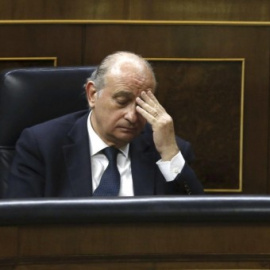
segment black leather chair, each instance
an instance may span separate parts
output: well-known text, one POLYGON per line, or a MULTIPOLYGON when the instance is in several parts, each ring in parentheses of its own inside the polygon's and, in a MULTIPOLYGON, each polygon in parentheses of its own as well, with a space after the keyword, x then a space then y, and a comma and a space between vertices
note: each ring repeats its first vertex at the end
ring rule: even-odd
POLYGON ((35 68, 29 68, 6 70, 0 74, 0 197, 2 197, 7 185, 7 177, 9 168, 13 157, 15 144, 23 129, 30 126, 79 110, 86 109, 88 105, 86 101, 84 90, 84 84, 95 68, 94 66, 88 66, 86 67, 57 67, 35 68))

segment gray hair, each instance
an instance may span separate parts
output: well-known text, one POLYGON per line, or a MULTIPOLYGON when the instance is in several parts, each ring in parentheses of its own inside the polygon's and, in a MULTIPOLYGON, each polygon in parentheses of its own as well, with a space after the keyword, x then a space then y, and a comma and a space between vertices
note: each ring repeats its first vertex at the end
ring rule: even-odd
POLYGON ((91 75, 87 80, 88 81, 93 81, 96 87, 97 91, 99 91, 104 88, 105 84, 105 77, 108 72, 117 61, 121 58, 128 57, 135 60, 136 61, 142 63, 152 74, 154 80, 155 86, 156 88, 156 80, 154 72, 152 67, 150 63, 140 56, 136 54, 129 52, 124 51, 120 51, 109 55, 106 57, 104 59, 94 72, 91 75))

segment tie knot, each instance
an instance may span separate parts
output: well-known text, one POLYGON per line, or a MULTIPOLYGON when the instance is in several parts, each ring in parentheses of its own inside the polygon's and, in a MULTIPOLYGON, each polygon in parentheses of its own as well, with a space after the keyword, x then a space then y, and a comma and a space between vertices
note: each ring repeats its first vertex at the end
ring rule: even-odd
POLYGON ((119 150, 117 148, 113 147, 108 147, 104 149, 103 148, 103 152, 108 159, 110 163, 112 161, 115 162, 116 162, 117 154, 118 156, 119 150))

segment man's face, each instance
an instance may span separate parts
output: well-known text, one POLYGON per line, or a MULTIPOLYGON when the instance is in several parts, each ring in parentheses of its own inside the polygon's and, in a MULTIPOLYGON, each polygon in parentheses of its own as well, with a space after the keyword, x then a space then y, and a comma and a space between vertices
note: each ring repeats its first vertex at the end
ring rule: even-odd
POLYGON ((109 145, 113 145, 120 147, 128 143, 141 132, 145 125, 146 121, 140 114, 136 112, 136 97, 140 96, 141 92, 151 89, 153 92, 154 84, 154 80, 151 73, 147 71, 143 74, 135 71, 137 70, 127 64, 120 73, 116 73, 110 72, 106 75, 105 86, 102 90, 94 94, 90 101, 88 96, 88 100, 92 110, 91 122, 93 127, 97 134, 101 137, 103 141, 109 145))

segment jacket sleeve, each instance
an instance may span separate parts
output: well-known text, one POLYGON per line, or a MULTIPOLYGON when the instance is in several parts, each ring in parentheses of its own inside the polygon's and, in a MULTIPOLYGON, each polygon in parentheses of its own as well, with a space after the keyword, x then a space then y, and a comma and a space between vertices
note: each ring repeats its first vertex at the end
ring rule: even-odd
POLYGON ((42 163, 42 158, 40 154, 37 142, 31 129, 25 129, 22 133, 19 139, 16 144, 16 148, 15 155, 11 167, 8 179, 8 187, 4 198, 16 198, 43 197, 43 194, 45 182, 45 175, 44 166, 42 163))
POLYGON ((202 194, 204 193, 202 184, 201 183, 197 177, 191 166, 190 166, 195 157, 190 143, 181 139, 182 138, 177 138, 177 142, 183 156, 185 160, 185 164, 182 170, 177 176, 173 182, 177 183, 178 187, 179 188, 183 190, 184 188, 185 193, 189 195, 197 195, 202 194))

